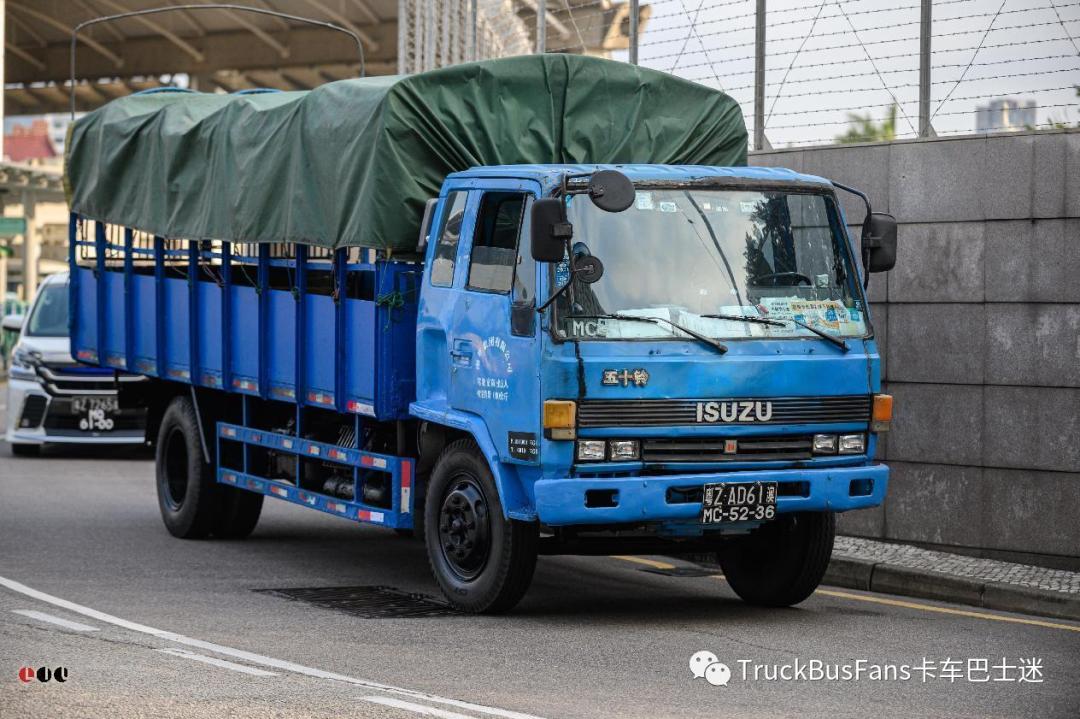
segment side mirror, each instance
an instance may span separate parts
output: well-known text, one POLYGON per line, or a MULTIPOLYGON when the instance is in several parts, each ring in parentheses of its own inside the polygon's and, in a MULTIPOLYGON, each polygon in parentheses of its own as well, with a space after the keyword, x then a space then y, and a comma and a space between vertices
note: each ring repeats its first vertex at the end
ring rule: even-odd
POLYGON ((894 268, 896 261, 897 231, 896 219, 891 215, 882 213, 871 213, 864 224, 861 243, 865 267, 868 273, 886 272, 894 268))
POLYGON ((564 258, 568 242, 572 236, 572 226, 565 218, 563 200, 554 198, 546 198, 533 201, 531 213, 531 253, 534 260, 541 262, 560 262, 564 258))
POLYGON ((20 315, 11 314, 3 317, 2 322, 2 329, 6 331, 16 332, 20 332, 23 326, 24 320, 24 316, 20 315))
POLYGON ((602 170, 592 174, 588 187, 588 192, 593 204, 605 211, 614 213, 621 212, 627 209, 634 203, 636 194, 633 183, 623 174, 615 170, 602 170))

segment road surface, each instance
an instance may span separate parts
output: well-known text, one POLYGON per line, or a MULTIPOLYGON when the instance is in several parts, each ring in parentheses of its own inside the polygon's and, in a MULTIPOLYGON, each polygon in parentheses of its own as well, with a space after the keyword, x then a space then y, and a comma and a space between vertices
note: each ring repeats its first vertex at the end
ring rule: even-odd
MULTIPOLYGON (((363 617, 262 591, 293 588, 380 587, 438 598, 420 543, 268 499, 254 536, 242 541, 179 541, 166 534, 158 515, 152 464, 146 453, 113 450, 50 451, 39 459, 15 459, 0 442, 0 716, 357 717, 819 717, 1080 717, 1080 624, 825 587, 798 608, 768 611, 744 606, 718 576, 670 576, 656 571, 682 563, 660 558, 571 557, 541 558, 531 592, 507 617, 476 617, 433 612, 428 616, 363 617), (688 661, 704 649, 732 671, 728 685, 718 687, 692 675, 688 661), (813 680, 813 662, 861 669, 858 680, 813 680), (66 682, 19 681, 21 667, 66 668, 66 682), (873 665, 891 665, 892 679, 870 679, 873 665), (766 679, 795 672, 803 668, 796 680, 766 679)), ((358 592, 391 599, 385 588, 358 592)))

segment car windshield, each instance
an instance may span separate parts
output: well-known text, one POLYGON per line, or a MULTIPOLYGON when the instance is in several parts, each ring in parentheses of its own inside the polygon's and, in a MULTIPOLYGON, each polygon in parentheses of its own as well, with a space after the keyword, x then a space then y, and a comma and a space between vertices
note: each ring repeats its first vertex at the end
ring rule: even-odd
POLYGON ((68 289, 66 283, 50 283, 40 289, 27 323, 26 332, 27 336, 54 337, 64 337, 68 335, 68 289))
MULTIPOLYGON (((569 339, 608 339, 690 338, 671 323, 715 339, 802 337, 815 336, 802 322, 836 337, 863 337, 868 331, 864 304, 834 200, 828 195, 789 191, 638 188, 633 206, 620 213, 608 213, 596 207, 586 195, 572 195, 568 202, 568 219, 572 223, 574 256, 592 255, 602 262, 604 270, 599 280, 589 285, 579 277, 557 303, 556 334, 569 339), (627 316, 660 318, 666 322, 628 321, 627 316), (773 322, 745 321, 746 317, 773 322)), ((554 286, 560 286, 571 277, 569 261, 553 265, 554 286)))

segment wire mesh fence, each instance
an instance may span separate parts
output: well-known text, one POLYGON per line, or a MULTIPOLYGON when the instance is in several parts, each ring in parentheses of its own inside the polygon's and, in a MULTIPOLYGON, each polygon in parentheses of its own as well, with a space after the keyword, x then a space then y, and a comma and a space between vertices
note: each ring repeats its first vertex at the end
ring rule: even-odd
POLYGON ((462 52, 438 63, 412 63, 415 70, 467 60, 535 52, 542 44, 547 52, 587 53, 627 61, 636 53, 638 64, 724 90, 742 104, 749 133, 765 146, 779 147, 988 132, 1080 126, 1080 0, 639 0, 546 0, 541 11, 538 0, 404 0, 436 18, 448 2, 460 8, 461 32, 441 27, 445 37, 462 37, 462 52), (631 22, 636 8, 637 33, 631 22), (468 43, 474 27, 477 40, 468 43))

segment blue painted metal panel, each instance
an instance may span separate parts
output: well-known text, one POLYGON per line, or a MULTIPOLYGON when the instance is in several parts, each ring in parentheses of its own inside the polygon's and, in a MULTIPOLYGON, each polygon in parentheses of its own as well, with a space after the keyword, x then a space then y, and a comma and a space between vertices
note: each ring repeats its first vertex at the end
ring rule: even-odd
POLYGON ((76 266, 70 274, 75 280, 72 285, 75 298, 75 311, 72 313, 76 318, 73 324, 74 333, 72 337, 73 356, 82 361, 94 363, 98 362, 97 345, 98 315, 97 310, 97 285, 94 270, 76 266))
POLYGON ((270 398, 289 401, 295 400, 296 344, 296 303, 291 292, 280 290, 269 290, 267 300, 266 355, 264 355, 269 386, 270 398))
POLYGON ((104 355, 104 364, 114 368, 122 369, 126 367, 125 359, 126 341, 125 312, 125 274, 109 269, 104 272, 101 277, 105 295, 105 304, 108 310, 105 314, 105 338, 103 343, 104 355))
POLYGON ((155 325, 157 313, 156 290, 156 283, 153 275, 135 275, 132 279, 131 325, 133 336, 133 348, 134 358, 132 364, 133 371, 150 375, 156 375, 158 371, 156 361, 157 350, 156 346, 155 325))
POLYGON ((230 288, 232 313, 232 332, 230 336, 230 347, 232 383, 233 390, 257 394, 259 375, 259 300, 255 287, 234 285, 230 288))
POLYGON ((199 374, 197 383, 206 386, 219 388, 223 386, 222 374, 223 370, 222 345, 219 334, 215 334, 213 330, 221 325, 222 313, 222 288, 215 283, 202 281, 195 284, 198 299, 196 303, 196 332, 202 340, 196 344, 199 374))
POLYGON ((164 337, 164 376, 169 379, 181 381, 190 381, 190 344, 188 283, 186 279, 166 276, 162 282, 164 311, 159 319, 163 323, 164 337))
POLYGON ((346 407, 347 411, 373 416, 375 412, 375 351, 373 330, 376 326, 376 309, 374 301, 348 299, 344 301, 345 307, 345 375, 346 407))
POLYGON ((335 362, 337 357, 335 339, 335 308, 333 300, 330 296, 318 295, 309 295, 304 305, 306 340, 302 343, 305 354, 305 383, 309 403, 320 405, 334 405, 336 400, 335 393, 335 362), (314 400, 312 395, 318 395, 322 399, 314 400))

